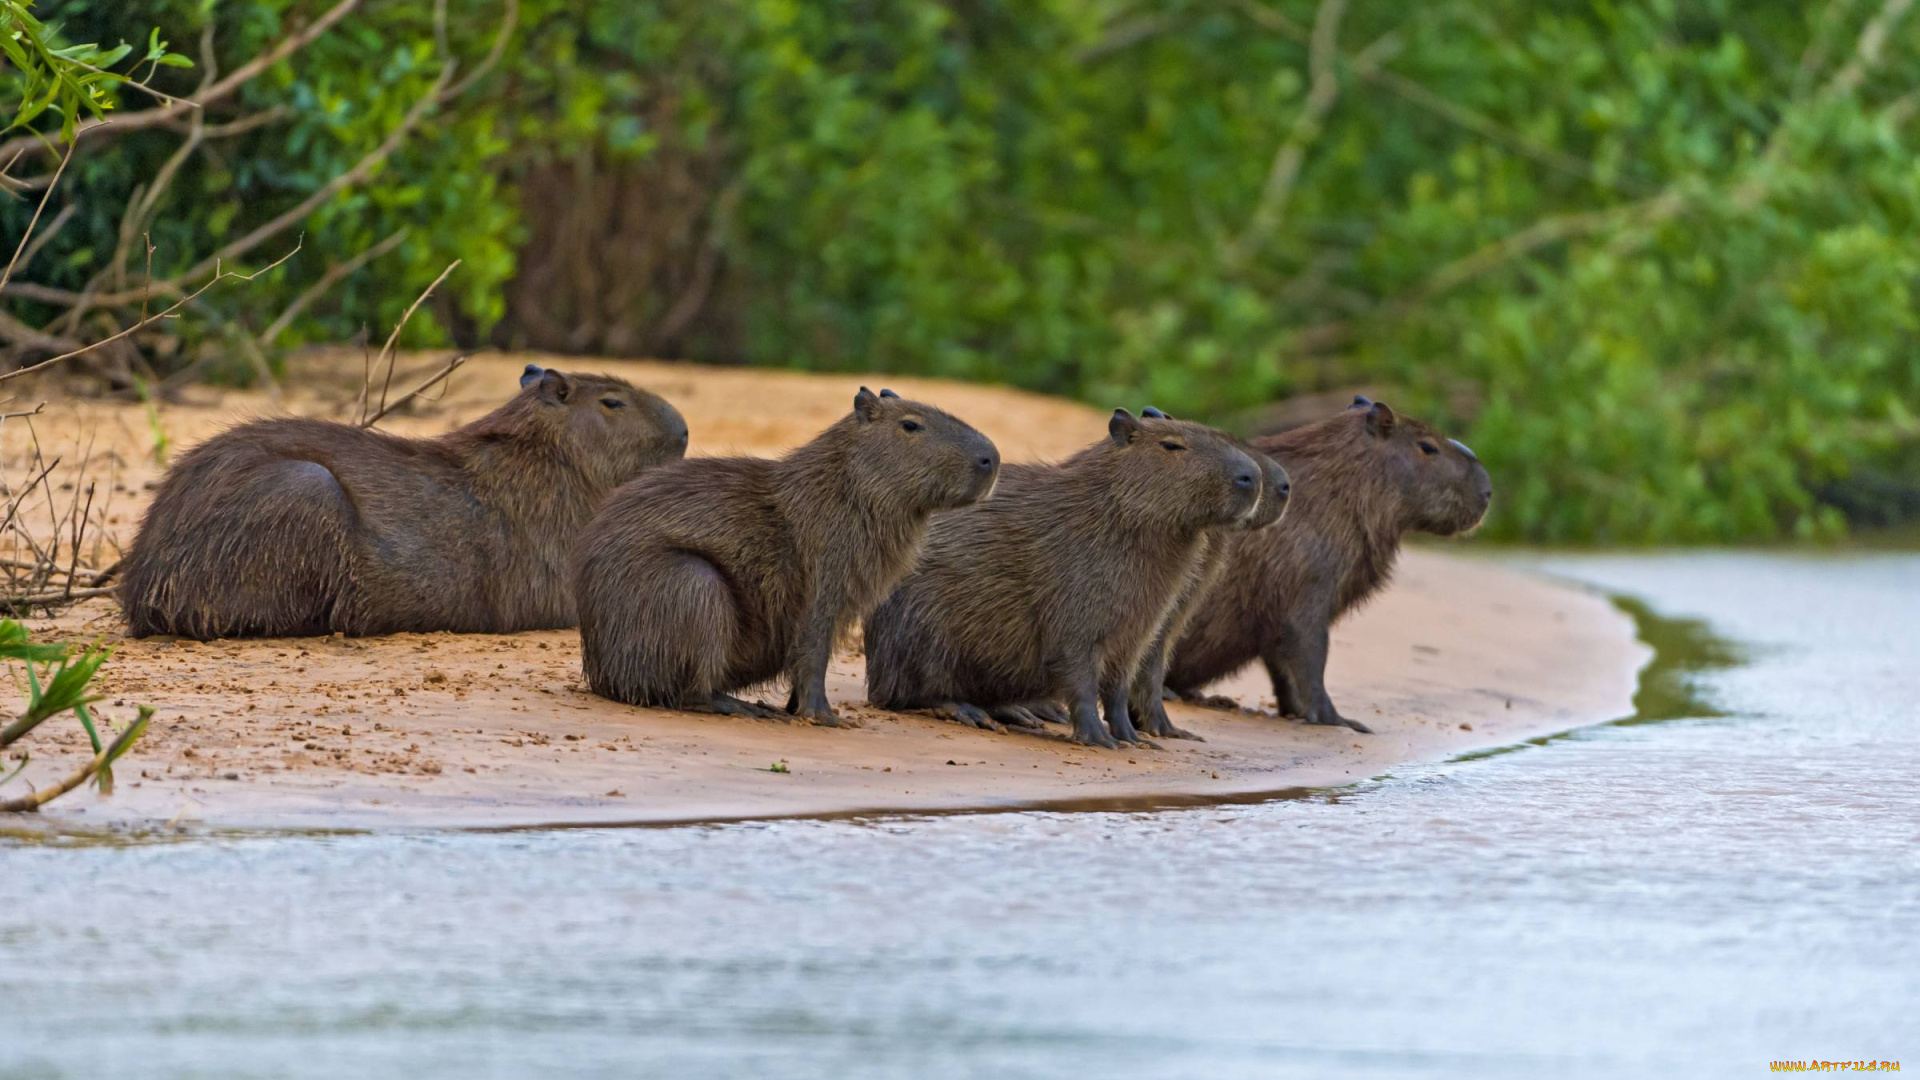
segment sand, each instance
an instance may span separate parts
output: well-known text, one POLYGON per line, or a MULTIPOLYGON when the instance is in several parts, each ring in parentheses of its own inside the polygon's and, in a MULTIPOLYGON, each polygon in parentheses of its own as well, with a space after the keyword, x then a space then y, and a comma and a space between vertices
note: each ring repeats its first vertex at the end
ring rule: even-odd
MULTIPOLYGON (((716 820, 792 815, 1175 803, 1352 783, 1408 763, 1435 761, 1625 716, 1646 650, 1605 598, 1466 556, 1472 541, 1410 549, 1390 589, 1335 628, 1328 688, 1343 709, 1378 733, 1309 727, 1258 714, 1172 705, 1175 722, 1206 737, 1153 749, 1093 750, 1048 737, 975 731, 944 720, 865 707, 858 653, 837 655, 827 689, 853 729, 693 715, 612 704, 585 691, 574 632, 238 641, 126 640, 117 609, 105 596, 25 619, 39 640, 103 638, 117 648, 101 679, 100 715, 117 728, 144 702, 159 709, 150 732, 117 768, 118 788, 109 798, 85 788, 49 805, 40 817, 58 827, 197 825, 219 828, 503 827, 716 820)), ((445 399, 390 418, 381 426, 403 434, 436 434, 499 403, 527 361, 620 374, 667 396, 688 416, 695 454, 780 452, 844 414, 861 382, 939 403, 991 435, 1010 461, 1059 457, 1105 432, 1100 410, 1015 390, 927 380, 485 354, 456 373, 445 399)), ((141 405, 64 398, 48 387, 48 409, 30 422, 47 455, 64 455, 51 478, 58 498, 94 479, 99 563, 132 537, 153 480, 156 430, 176 453, 240 419, 283 413, 347 418, 359 393, 359 356, 308 356, 281 395, 195 388, 149 417, 141 405)), ((7 753, 33 757, 7 794, 61 777, 87 755, 77 722, 57 717, 7 753)), ((0 464, 12 485, 27 479, 28 423, 0 425, 0 464)), ((1254 710, 1273 707, 1264 675, 1249 670, 1217 687, 1254 710)), ((411 386, 434 360, 422 355, 405 360, 395 386, 411 386)), ((39 388, 27 388, 8 409, 31 407, 39 388)))

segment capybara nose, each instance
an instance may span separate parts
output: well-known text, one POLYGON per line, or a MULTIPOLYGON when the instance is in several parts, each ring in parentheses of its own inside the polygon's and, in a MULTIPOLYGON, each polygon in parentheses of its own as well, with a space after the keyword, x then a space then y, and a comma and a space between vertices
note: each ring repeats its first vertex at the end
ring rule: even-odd
POLYGON ((1254 489, 1258 484, 1258 478, 1254 473, 1241 473, 1235 477, 1233 483, 1236 488, 1244 490, 1254 489))
POLYGON ((1284 481, 1278 485, 1278 495, 1283 498, 1289 497, 1291 492, 1291 486, 1290 482, 1284 481))
POLYGON ((983 471, 987 471, 993 469, 995 464, 992 456, 982 456, 977 459, 976 464, 979 469, 983 471))

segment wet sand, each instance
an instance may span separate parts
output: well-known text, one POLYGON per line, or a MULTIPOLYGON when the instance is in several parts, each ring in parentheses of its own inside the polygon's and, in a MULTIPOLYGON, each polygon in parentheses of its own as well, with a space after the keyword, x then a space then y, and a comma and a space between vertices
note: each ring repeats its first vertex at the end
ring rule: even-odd
MULTIPOLYGON (((868 811, 918 811, 1201 799, 1347 783, 1411 762, 1431 761, 1616 718, 1629 712, 1636 672, 1647 656, 1627 618, 1600 596, 1454 554, 1442 543, 1409 551, 1391 588, 1335 629, 1328 687, 1345 712, 1376 728, 1371 736, 1240 713, 1172 705, 1174 720, 1208 741, 1168 741, 1162 749, 1088 750, 1056 738, 980 732, 938 719, 866 708, 858 652, 842 652, 830 671, 828 692, 852 729, 692 715, 618 705, 586 693, 573 631, 217 642, 125 639, 117 608, 105 597, 25 620, 39 638, 105 638, 118 646, 101 679, 100 714, 117 727, 143 702, 159 708, 151 731, 119 766, 114 796, 75 791, 43 811, 47 822, 73 826, 190 822, 222 827, 508 826, 705 820, 868 811)), ((842 415, 861 381, 940 403, 996 439, 1007 461, 1060 457, 1105 431, 1101 411, 1020 391, 919 379, 556 359, 553 366, 618 373, 670 398, 689 419, 695 454, 781 452, 842 415)), ((48 410, 31 424, 48 456, 64 454, 53 484, 100 482, 101 566, 131 537, 158 467, 150 458, 154 432, 141 406, 58 399, 50 390, 48 410)), ((359 391, 359 356, 307 357, 284 395, 195 388, 156 415, 174 454, 239 419, 285 412, 348 418, 359 391)), ((530 356, 483 355, 455 374, 446 399, 382 422, 387 431, 436 434, 499 403, 530 356)), ((51 783, 85 757, 85 738, 70 717, 49 722, 23 744, 34 758, 14 785, 51 783)), ((0 429, 0 463, 14 484, 24 480, 28 425, 13 420, 0 429)), ((1253 709, 1272 707, 1264 676, 1251 669, 1217 687, 1253 709)), ((436 365, 423 355, 407 359, 393 385, 410 386, 436 365)))

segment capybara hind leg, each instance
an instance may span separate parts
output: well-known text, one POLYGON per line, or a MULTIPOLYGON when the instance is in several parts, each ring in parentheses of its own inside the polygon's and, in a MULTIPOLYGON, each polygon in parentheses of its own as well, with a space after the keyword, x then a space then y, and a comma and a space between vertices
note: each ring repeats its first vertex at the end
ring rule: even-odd
POLYGON ((958 722, 979 729, 1003 733, 1007 730, 987 712, 976 705, 960 702, 946 702, 931 707, 928 711, 933 715, 958 722))
POLYGON ((1109 688, 1106 694, 1105 709, 1108 727, 1117 743, 1138 745, 1154 749, 1161 749, 1159 745, 1144 737, 1132 724, 1128 687, 1116 681, 1116 685, 1109 688))

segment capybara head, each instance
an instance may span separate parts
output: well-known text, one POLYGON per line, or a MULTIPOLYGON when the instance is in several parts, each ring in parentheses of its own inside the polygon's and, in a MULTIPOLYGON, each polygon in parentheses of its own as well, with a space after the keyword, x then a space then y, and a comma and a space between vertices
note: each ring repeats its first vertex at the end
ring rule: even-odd
MULTIPOLYGON (((1253 511, 1236 522, 1236 527, 1248 530, 1264 528, 1279 521, 1285 512, 1291 498, 1291 484, 1289 475, 1276 459, 1238 440, 1234 443, 1254 462, 1261 472, 1260 496, 1253 511)), ((1150 405, 1142 411, 1142 418, 1171 420, 1175 418, 1150 405)))
POLYGON ((853 411, 842 427, 850 433, 849 472, 857 483, 897 500, 917 514, 968 506, 989 494, 997 478, 1001 456, 992 441, 961 420, 937 408, 904 398, 885 388, 877 395, 862 386, 855 398, 853 411))
POLYGON ((1469 447, 1414 419, 1398 416, 1385 404, 1357 395, 1347 411, 1358 431, 1357 437, 1381 460, 1390 487, 1400 494, 1407 527, 1440 535, 1456 535, 1477 527, 1489 507, 1492 491, 1490 475, 1469 447))
POLYGON ((1120 467, 1115 479, 1115 492, 1137 515, 1197 527, 1238 524, 1256 513, 1263 486, 1262 471, 1252 454, 1223 433, 1200 424, 1173 419, 1155 409, 1140 418, 1116 408, 1109 422, 1109 444, 1102 450, 1120 467))
POLYGON ((620 485, 649 469, 684 457, 688 444, 688 427, 682 416, 667 400, 613 376, 568 373, 528 363, 520 379, 521 391, 514 403, 542 427, 550 431, 570 462, 607 487, 620 485))

